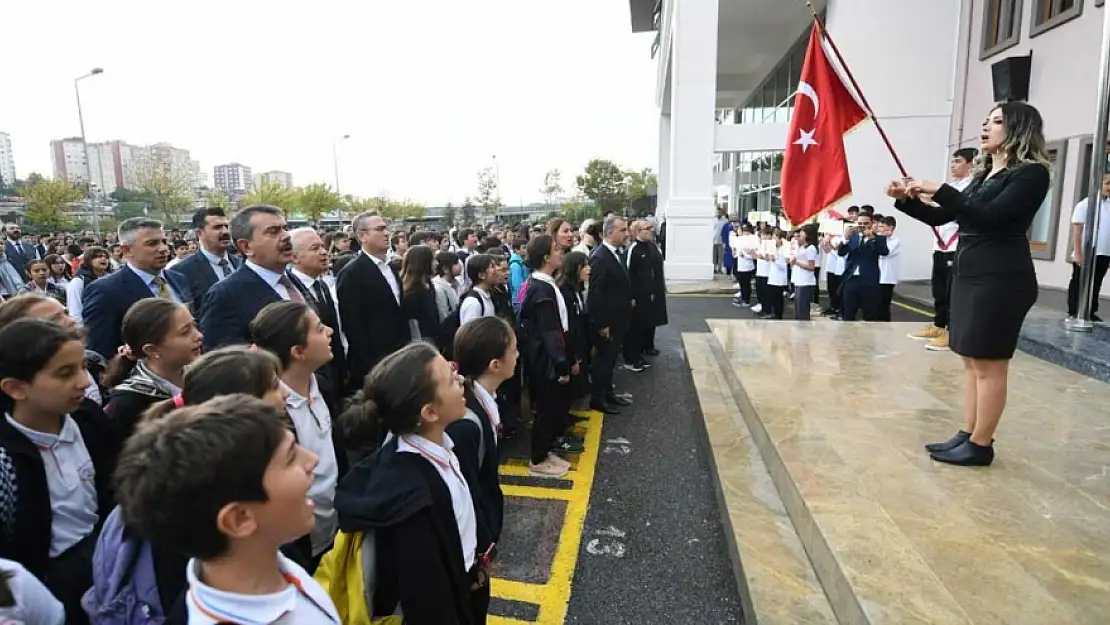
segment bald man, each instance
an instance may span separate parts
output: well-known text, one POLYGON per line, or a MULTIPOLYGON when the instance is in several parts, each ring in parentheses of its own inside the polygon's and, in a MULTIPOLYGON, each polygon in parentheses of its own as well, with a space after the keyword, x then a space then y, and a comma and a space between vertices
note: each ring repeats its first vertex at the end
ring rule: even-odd
POLYGON ((333 330, 331 341, 333 360, 318 372, 328 378, 337 390, 342 390, 346 383, 346 341, 343 335, 335 294, 323 279, 330 269, 330 254, 320 235, 312 228, 305 227, 295 229, 290 232, 294 257, 287 274, 294 285, 302 294, 306 303, 313 307, 322 322, 333 330))

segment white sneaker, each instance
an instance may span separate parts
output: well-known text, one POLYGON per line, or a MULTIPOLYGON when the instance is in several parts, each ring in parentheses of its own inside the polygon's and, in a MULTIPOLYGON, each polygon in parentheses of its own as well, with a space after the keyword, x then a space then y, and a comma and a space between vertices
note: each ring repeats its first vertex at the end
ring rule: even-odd
POLYGON ((551 462, 561 466, 565 466, 568 470, 572 467, 572 463, 569 461, 552 452, 549 452, 547 460, 551 462))
POLYGON ((751 311, 754 313, 758 314, 762 312, 762 305, 757 303, 751 307, 751 311))
POLYGON ((550 456, 539 464, 530 464, 529 472, 532 477, 543 478, 551 478, 556 479, 565 477, 569 471, 569 467, 553 463, 550 456))

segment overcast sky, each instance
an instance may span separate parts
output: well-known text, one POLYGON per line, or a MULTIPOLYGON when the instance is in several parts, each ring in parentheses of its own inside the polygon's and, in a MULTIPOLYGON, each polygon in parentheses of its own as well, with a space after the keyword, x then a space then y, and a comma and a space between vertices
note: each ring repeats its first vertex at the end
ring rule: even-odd
POLYGON ((503 202, 535 201, 546 170, 560 168, 567 188, 591 157, 607 157, 628 168, 657 167, 658 120, 654 105, 655 65, 650 58, 651 35, 630 33, 628 0, 52 0, 9 0, 3 3, 5 95, 0 96, 0 130, 11 135, 19 178, 34 170, 51 176, 50 139, 80 135, 72 79, 97 66, 106 72, 80 83, 88 141, 120 139, 140 145, 164 141, 191 151, 211 180, 213 165, 237 161, 259 172, 275 169, 293 173, 295 185, 333 181, 332 138, 349 133, 352 138, 339 144, 340 188, 345 193, 407 197, 427 203, 458 202, 475 193, 477 172, 498 157, 503 202))

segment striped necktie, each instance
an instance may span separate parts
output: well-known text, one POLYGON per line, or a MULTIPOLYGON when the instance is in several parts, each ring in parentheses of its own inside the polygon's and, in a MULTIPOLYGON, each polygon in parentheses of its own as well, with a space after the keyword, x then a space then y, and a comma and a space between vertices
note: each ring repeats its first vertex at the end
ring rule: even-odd
POLYGON ((159 276, 155 276, 152 280, 152 283, 156 285, 158 289, 156 296, 163 299, 173 300, 173 297, 167 283, 163 277, 159 276))

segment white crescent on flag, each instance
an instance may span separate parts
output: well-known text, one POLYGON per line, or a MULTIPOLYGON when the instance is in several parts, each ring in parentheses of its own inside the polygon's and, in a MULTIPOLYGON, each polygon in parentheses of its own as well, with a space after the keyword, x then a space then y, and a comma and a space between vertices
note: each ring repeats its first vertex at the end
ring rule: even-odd
MULTIPOLYGON (((814 110, 814 123, 816 123, 820 107, 820 101, 818 95, 812 86, 804 81, 800 81, 797 92, 801 96, 806 96, 812 101, 814 110)), ((793 142, 796 145, 800 145, 804 153, 807 153, 808 147, 819 144, 814 138, 816 127, 808 132, 799 127, 799 138, 793 142)))

